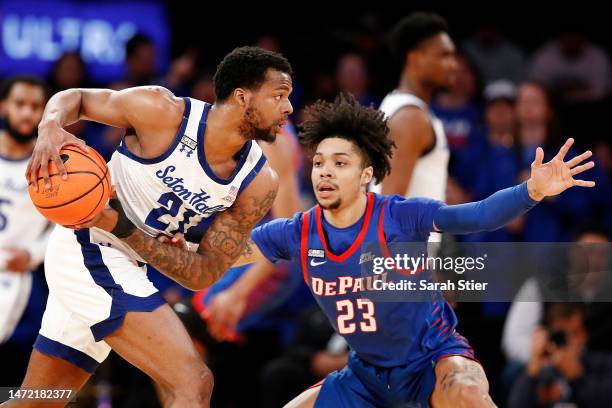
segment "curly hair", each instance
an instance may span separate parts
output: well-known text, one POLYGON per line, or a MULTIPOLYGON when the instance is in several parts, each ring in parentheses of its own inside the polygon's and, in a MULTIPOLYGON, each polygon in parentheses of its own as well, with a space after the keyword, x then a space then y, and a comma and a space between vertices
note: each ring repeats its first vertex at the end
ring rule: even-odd
POLYGON ((389 129, 383 112, 377 110, 372 107, 364 107, 351 95, 341 94, 332 102, 320 100, 306 108, 306 119, 300 124, 299 139, 300 143, 313 151, 320 142, 329 137, 338 137, 353 142, 362 155, 364 168, 371 165, 373 169, 373 174, 379 183, 391 171, 390 160, 395 144, 388 136, 389 129))
POLYGON ((225 101, 232 93, 237 88, 241 87, 255 90, 262 84, 265 79, 266 71, 271 68, 290 75, 293 74, 292 68, 287 59, 280 54, 259 47, 251 46, 246 46, 237 48, 227 54, 219 64, 213 78, 215 93, 217 100, 221 102, 225 101))

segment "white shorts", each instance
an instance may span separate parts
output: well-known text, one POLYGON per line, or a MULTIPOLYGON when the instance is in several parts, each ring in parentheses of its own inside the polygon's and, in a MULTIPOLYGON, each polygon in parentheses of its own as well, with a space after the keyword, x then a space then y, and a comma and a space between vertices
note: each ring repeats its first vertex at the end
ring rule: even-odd
POLYGON ((127 254, 106 242, 97 242, 90 238, 94 231, 87 229, 76 231, 57 226, 50 236, 45 259, 45 272, 49 290, 49 296, 40 331, 34 347, 38 351, 66 360, 91 373, 109 355, 110 347, 103 339, 115 331, 120 327, 127 312, 132 311, 153 311, 165 302, 146 275, 146 266, 127 254))

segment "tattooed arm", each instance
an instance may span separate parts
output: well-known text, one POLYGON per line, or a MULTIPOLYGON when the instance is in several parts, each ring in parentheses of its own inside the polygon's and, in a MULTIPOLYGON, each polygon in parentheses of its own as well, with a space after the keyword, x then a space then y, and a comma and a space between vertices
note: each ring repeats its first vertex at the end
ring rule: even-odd
POLYGON ((266 162, 262 170, 241 194, 230 208, 217 216, 206 232, 201 241, 197 253, 162 243, 137 229, 129 236, 122 239, 146 261, 167 276, 189 289, 200 290, 212 285, 239 257, 244 260, 256 256, 259 251, 254 243, 250 239, 251 230, 270 209, 274 200, 278 186, 277 175, 266 162))

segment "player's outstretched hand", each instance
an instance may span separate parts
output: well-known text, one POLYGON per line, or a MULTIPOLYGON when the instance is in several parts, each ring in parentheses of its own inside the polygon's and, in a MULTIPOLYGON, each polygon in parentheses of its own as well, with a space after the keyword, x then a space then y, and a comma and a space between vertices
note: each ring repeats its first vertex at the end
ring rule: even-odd
POLYGON ((44 185, 47 190, 51 188, 48 165, 50 161, 54 162, 64 180, 67 178, 66 170, 63 162, 60 157, 59 153, 62 147, 72 144, 89 151, 84 141, 71 134, 59 126, 56 122, 50 121, 39 124, 37 141, 27 168, 25 176, 29 183, 33 185, 34 190, 37 191, 38 187, 37 179, 39 175, 44 179, 44 185))
POLYGON ((572 177, 594 167, 594 162, 590 161, 584 164, 580 164, 593 155, 591 151, 587 151, 575 157, 568 161, 564 161, 565 156, 575 141, 570 137, 561 148, 555 157, 547 163, 543 163, 544 153, 542 147, 537 148, 534 162, 531 165, 531 175, 527 183, 528 191, 531 198, 537 201, 541 201, 544 197, 557 195, 569 188, 574 186, 587 187, 594 187, 596 182, 581 180, 572 177))

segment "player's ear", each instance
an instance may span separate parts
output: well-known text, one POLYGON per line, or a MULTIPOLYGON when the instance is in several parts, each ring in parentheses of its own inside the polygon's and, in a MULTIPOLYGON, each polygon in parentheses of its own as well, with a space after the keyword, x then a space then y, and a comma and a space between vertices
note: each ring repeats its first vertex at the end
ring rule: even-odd
POLYGON ((250 92, 247 90, 243 88, 236 88, 233 92, 233 97, 236 102, 242 107, 247 107, 249 103, 250 96, 250 92))
POLYGON ((371 180, 373 176, 373 168, 372 166, 368 166, 362 170, 361 179, 361 184, 365 184, 364 185, 368 184, 371 180))

